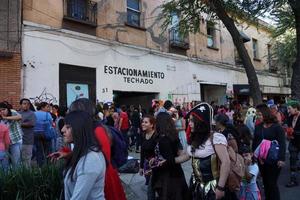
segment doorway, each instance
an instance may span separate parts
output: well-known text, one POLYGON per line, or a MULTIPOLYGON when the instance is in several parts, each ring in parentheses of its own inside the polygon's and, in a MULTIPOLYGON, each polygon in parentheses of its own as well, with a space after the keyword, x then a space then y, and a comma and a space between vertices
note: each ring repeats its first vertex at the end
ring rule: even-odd
POLYGON ((128 106, 133 105, 137 107, 138 107, 140 104, 143 110, 144 108, 147 112, 151 107, 152 103, 152 100, 157 98, 158 94, 159 93, 155 93, 137 92, 119 91, 113 91, 113 100, 115 104, 119 106, 124 105, 128 106))
POLYGON ((226 102, 226 86, 224 85, 218 85, 206 84, 202 84, 200 85, 201 91, 201 100, 207 102, 207 103, 211 103, 213 101, 218 105, 224 105, 226 102))

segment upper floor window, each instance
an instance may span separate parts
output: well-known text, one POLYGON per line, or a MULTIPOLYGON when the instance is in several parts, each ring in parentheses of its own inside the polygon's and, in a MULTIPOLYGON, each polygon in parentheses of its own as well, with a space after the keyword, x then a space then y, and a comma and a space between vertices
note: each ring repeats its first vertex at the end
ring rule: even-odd
POLYGON ((267 56, 268 59, 269 71, 273 73, 276 73, 277 71, 277 69, 275 65, 274 66, 274 62, 272 52, 272 48, 271 44, 267 44, 267 50, 268 56, 267 54, 268 58, 267 56))
POLYGON ((189 45, 188 36, 181 33, 179 29, 179 23, 180 19, 177 13, 173 12, 175 13, 170 14, 172 15, 171 23, 171 27, 169 30, 169 35, 170 45, 171 47, 180 48, 184 50, 185 50, 189 49, 189 45))
POLYGON ((97 3, 92 1, 86 0, 64 0, 64 18, 66 19, 75 21, 83 23, 88 24, 95 26, 97 25, 97 3))
POLYGON ((235 46, 234 48, 234 52, 235 64, 238 66, 242 66, 243 64, 243 63, 236 48, 235 46))
POLYGON ((131 25, 139 27, 141 26, 141 13, 140 4, 139 0, 127 0, 127 22, 130 26, 131 25))
POLYGON ((253 58, 255 59, 259 59, 259 54, 258 45, 258 41, 256 39, 252 39, 253 51, 253 58))
POLYGON ((215 24, 212 22, 207 22, 207 47, 214 48, 216 48, 216 33, 215 24))

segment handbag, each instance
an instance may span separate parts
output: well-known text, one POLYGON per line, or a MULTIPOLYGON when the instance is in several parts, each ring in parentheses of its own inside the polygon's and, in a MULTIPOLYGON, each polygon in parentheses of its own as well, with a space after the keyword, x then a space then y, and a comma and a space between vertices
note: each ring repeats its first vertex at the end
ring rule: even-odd
POLYGON ((139 172, 139 160, 137 159, 129 159, 125 164, 118 169, 119 172, 122 173, 130 173, 135 174, 139 172))
POLYGON ((48 141, 53 139, 56 138, 56 131, 54 127, 53 127, 51 122, 50 121, 49 116, 48 118, 48 113, 46 113, 45 126, 45 130, 44 134, 46 135, 44 135, 46 140, 48 140, 48 141))
MULTIPOLYGON (((276 165, 277 161, 278 163, 279 157, 279 151, 280 147, 278 142, 277 140, 273 140, 272 142, 271 140, 271 145, 268 151, 266 159, 264 162, 271 165, 276 165)), ((264 133, 262 128, 262 134, 264 140, 264 133)))
POLYGON ((127 135, 129 137, 130 137, 134 136, 135 132, 134 133, 134 128, 132 127, 128 130, 127 135))
POLYGON ((159 143, 158 141, 155 147, 155 151, 154 149, 155 153, 155 157, 151 160, 153 160, 150 165, 150 167, 151 169, 156 168, 161 166, 160 163, 160 162, 165 160, 160 153, 159 147, 159 143))

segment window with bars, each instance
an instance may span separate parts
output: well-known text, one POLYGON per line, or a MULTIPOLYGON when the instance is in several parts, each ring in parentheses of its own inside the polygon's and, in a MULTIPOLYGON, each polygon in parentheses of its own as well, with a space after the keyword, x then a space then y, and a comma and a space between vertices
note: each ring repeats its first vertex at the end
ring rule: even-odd
POLYGON ((189 43, 188 36, 185 35, 185 36, 180 33, 179 28, 179 23, 180 19, 178 14, 174 12, 174 13, 170 14, 172 15, 171 26, 171 27, 169 30, 169 34, 170 46, 173 47, 178 47, 185 50, 189 49, 189 43))
POLYGON ((267 50, 268 56, 267 54, 269 68, 269 72, 273 73, 277 73, 278 69, 277 68, 274 64, 273 56, 272 51, 272 46, 271 44, 267 44, 267 50))
POLYGON ((97 3, 89 0, 64 0, 64 18, 70 20, 74 20, 74 21, 86 23, 91 25, 96 26, 97 24, 97 3))
POLYGON ((140 27, 141 25, 141 14, 140 1, 138 0, 127 0, 127 22, 128 24, 133 26, 140 27))

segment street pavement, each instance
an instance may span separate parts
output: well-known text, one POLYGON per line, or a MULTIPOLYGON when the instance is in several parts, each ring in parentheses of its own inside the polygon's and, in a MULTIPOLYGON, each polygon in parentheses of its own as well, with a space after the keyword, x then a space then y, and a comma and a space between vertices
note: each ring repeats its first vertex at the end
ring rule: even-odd
MULTIPOLYGON (((120 174, 121 180, 122 180, 127 197, 128 200, 147 200, 147 189, 145 185, 145 181, 144 177, 143 177, 138 174, 120 174)), ((279 187, 281 195, 281 200, 300 200, 300 186, 299 186, 292 188, 286 188, 285 185, 289 180, 289 165, 288 161, 286 165, 282 170, 279 180, 279 187)), ((191 164, 190 161, 183 164, 182 165, 186 178, 188 184, 188 181, 192 172, 191 164)), ((139 158, 139 154, 133 153, 129 155, 135 158, 139 158)), ((299 177, 299 182, 300 180, 300 175, 299 177)), ((288 156, 287 154, 287 159, 288 160, 288 156)))

